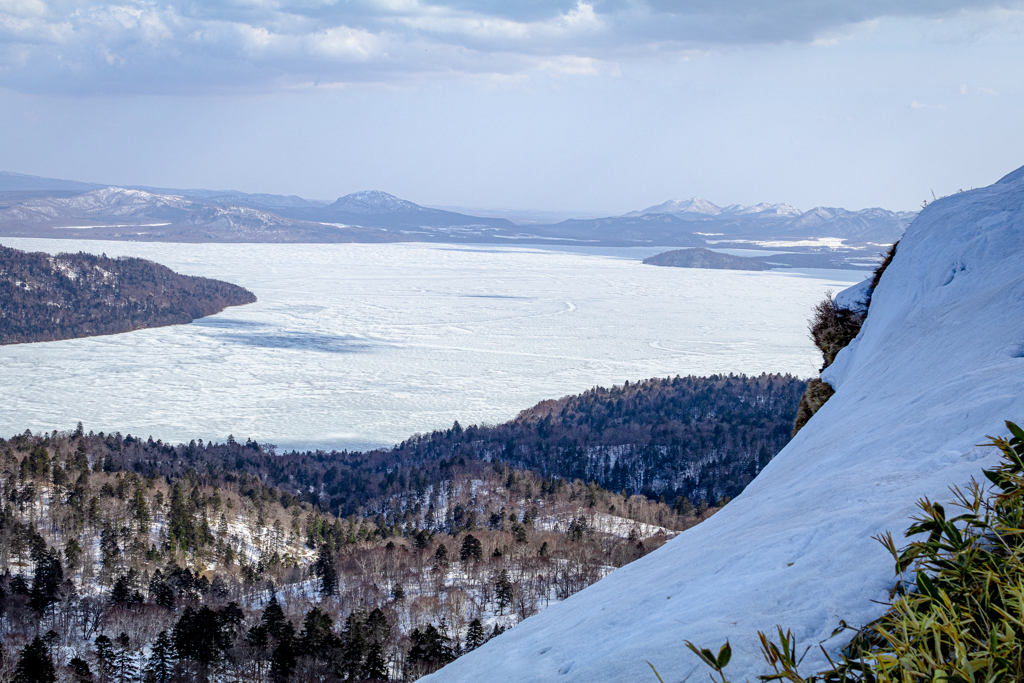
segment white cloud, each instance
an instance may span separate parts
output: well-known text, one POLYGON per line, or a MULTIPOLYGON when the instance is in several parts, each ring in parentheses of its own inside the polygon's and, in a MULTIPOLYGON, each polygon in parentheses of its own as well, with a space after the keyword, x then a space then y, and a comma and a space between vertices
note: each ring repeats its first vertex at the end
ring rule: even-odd
POLYGON ((719 0, 714 3, 680 3, 673 0, 545 0, 521 4, 481 0, 231 0, 186 4, 176 0, 161 4, 144 0, 121 0, 116 4, 97 4, 90 0, 0 0, 0 85, 24 92, 209 92, 224 89, 264 90, 311 82, 351 83, 400 81, 428 73, 517 78, 537 70, 573 75, 614 73, 619 62, 659 55, 685 55, 726 46, 795 41, 830 46, 871 27, 883 16, 949 16, 965 9, 997 8, 995 12, 1021 7, 1024 0, 869 0, 852 5, 838 0, 824 0, 810 13, 803 0, 781 0, 767 5, 759 0, 719 0))

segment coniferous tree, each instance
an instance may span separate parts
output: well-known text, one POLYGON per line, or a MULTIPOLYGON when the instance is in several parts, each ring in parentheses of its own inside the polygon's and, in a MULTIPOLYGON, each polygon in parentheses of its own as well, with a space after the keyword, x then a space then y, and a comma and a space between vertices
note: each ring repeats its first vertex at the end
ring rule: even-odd
POLYGON ((502 615, 505 608, 511 604, 513 599, 513 587, 508 574, 507 570, 503 569, 495 582, 495 596, 499 609, 499 614, 502 615))
POLYGON ((391 633, 391 627, 380 608, 376 608, 367 616, 364 630, 366 642, 365 655, 361 674, 363 679, 373 681, 388 681, 387 664, 384 654, 384 645, 391 633))
POLYGON ((470 559, 481 560, 483 555, 483 550, 481 542, 476 537, 471 534, 467 534, 463 539, 460 550, 460 559, 464 562, 470 559))
POLYGON ((71 679, 74 683, 93 683, 94 677, 88 663, 83 659, 79 657, 73 657, 68 664, 68 668, 71 679))
POLYGON ((14 683, 56 683, 56 674, 49 649, 42 637, 37 636, 23 649, 15 670, 14 683))
POLYGON ((95 640, 98 675, 99 683, 109 683, 112 679, 114 671, 114 652, 112 643, 109 637, 101 634, 95 640))
POLYGON ((298 649, 295 640, 295 629, 290 621, 285 621, 283 625, 278 631, 278 641, 271 658, 271 675, 274 681, 281 682, 286 681, 291 677, 295 670, 298 658, 298 649))
POLYGON ((59 590, 64 579, 63 569, 56 549, 50 549, 37 554, 35 558, 36 565, 34 578, 30 594, 30 605, 38 614, 42 615, 50 605, 57 600, 59 590))
POLYGON ((337 646, 337 639, 332 630, 333 620, 317 606, 314 606, 305 617, 303 630, 300 637, 300 650, 304 655, 316 657, 320 653, 325 652, 337 646))
POLYGON ((475 618, 470 623, 467 630, 466 641, 466 651, 471 651, 477 648, 485 642, 487 638, 481 622, 479 618, 475 618))
POLYGON ((271 599, 261 615, 261 624, 266 630, 268 635, 280 641, 286 630, 286 625, 290 625, 275 595, 271 599))
POLYGON ((409 635, 413 645, 408 652, 406 659, 407 673, 418 676, 435 671, 445 664, 455 659, 455 654, 452 648, 450 639, 445 636, 432 624, 428 624, 423 631, 416 629, 409 635))
POLYGON ((362 609, 351 612, 347 617, 342 633, 342 649, 341 674, 345 680, 358 680, 363 668, 364 661, 366 654, 366 645, 365 628, 366 614, 362 609))
POLYGON ((135 680, 138 669, 134 659, 130 645, 130 638, 124 631, 114 640, 113 656, 113 665, 115 680, 119 683, 130 683, 135 680))
POLYGON ((320 580, 320 593, 325 596, 333 595, 337 593, 338 585, 338 578, 334 560, 334 556, 327 544, 321 544, 319 554, 314 566, 314 571, 320 580))
POLYGON ((155 639, 151 649, 151 653, 144 671, 144 683, 170 683, 173 677, 175 654, 173 642, 166 631, 161 631, 155 639))

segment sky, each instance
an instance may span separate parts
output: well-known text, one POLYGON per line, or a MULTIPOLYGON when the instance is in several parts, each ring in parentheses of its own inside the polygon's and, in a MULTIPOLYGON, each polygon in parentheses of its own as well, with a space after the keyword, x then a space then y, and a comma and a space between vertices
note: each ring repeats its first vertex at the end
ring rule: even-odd
POLYGON ((818 205, 915 211, 925 199, 991 183, 1024 163, 1024 0, 594 0, 523 0, 515 3, 490 0, 251 0, 94 3, 77 0, 0 0, 0 170, 102 183, 240 190, 332 199, 357 190, 379 189, 425 205, 615 214, 698 195, 720 205, 786 202, 804 210, 818 205))

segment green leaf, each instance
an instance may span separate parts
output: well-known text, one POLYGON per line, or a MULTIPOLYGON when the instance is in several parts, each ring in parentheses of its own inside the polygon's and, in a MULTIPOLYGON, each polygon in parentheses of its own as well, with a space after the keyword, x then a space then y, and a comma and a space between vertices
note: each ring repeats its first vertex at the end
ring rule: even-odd
POLYGON ((916 582, 920 593, 932 599, 938 599, 938 592, 930 578, 924 573, 924 572, 918 571, 916 577, 916 582))
POLYGON ((699 648, 690 641, 684 641, 685 645, 699 657, 703 661, 709 666, 717 671, 718 667, 717 660, 710 650, 699 648))
POLYGON ((731 659, 731 647, 728 640, 727 640, 720 650, 717 660, 717 665, 719 670, 724 669, 731 659))
POLYGON ((1018 439, 1022 442, 1024 442, 1024 431, 1019 426, 1014 423, 1010 421, 1006 421, 1006 425, 1010 432, 1018 439))

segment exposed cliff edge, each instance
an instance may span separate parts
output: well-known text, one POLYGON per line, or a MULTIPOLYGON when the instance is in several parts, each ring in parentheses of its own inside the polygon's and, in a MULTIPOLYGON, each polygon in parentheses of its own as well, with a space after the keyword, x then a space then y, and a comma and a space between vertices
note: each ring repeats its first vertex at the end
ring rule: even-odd
POLYGON ((1023 168, 991 186, 941 199, 928 206, 908 229, 872 296, 870 314, 856 339, 838 354, 822 376, 837 392, 741 495, 710 519, 651 554, 520 625, 423 680, 431 683, 478 680, 591 682, 656 681, 646 662, 653 662, 666 682, 707 674, 696 656, 683 646, 684 639, 715 649, 728 638, 734 655, 728 671, 732 680, 752 679, 766 671, 755 633, 782 624, 793 629, 800 651, 811 646, 802 669, 811 672, 826 665, 817 643, 834 653, 844 643, 841 637, 828 640, 841 619, 854 626, 878 617, 894 580, 891 556, 871 537, 886 531, 902 532, 918 498, 949 499, 949 485, 963 485, 998 460, 998 451, 977 447, 986 434, 1004 433, 1003 419, 1024 419, 1024 328, 1024 172, 1023 168))
POLYGON ((181 275, 160 264, 137 258, 110 258, 82 253, 51 255, 42 252, 30 253, 0 246, 0 345, 66 339, 119 333, 145 328, 188 323, 195 319, 219 313, 227 307, 256 302, 256 296, 242 287, 213 279, 181 275))

